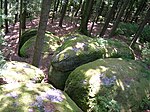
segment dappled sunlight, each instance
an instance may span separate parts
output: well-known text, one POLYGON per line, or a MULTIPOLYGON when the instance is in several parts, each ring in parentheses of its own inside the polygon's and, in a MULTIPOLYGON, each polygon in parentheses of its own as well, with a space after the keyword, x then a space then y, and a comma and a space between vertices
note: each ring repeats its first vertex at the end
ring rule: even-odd
POLYGON ((8 84, 0 86, 0 89, 2 89, 0 96, 0 101, 1 99, 0 106, 0 111, 5 111, 9 112, 10 110, 13 111, 23 112, 34 111, 62 111, 60 112, 70 111, 72 110, 77 112, 81 112, 81 111, 76 105, 68 96, 67 94, 59 90, 54 88, 52 85, 44 83, 42 84, 22 83, 13 83, 13 87, 12 84, 8 84))
POLYGON ((119 86, 124 92, 125 88, 123 82, 119 79, 117 80, 116 81, 117 86, 119 86))

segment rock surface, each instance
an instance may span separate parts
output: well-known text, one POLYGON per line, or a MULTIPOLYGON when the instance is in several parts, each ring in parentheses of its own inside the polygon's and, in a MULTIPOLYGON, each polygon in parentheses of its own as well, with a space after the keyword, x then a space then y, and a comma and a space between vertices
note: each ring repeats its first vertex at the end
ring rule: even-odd
POLYGON ((40 82, 44 79, 45 75, 42 70, 39 69, 31 65, 24 62, 10 61, 11 62, 6 62, 3 66, 3 67, 0 71, 0 85, 3 84, 11 83, 16 82, 33 82, 35 83, 40 82))
POLYGON ((25 83, 15 83, 12 85, 13 84, 9 84, 1 85, 0 88, 0 111, 3 112, 82 112, 82 110, 68 97, 66 93, 54 88, 54 87, 49 84, 43 83, 44 84, 39 83, 35 84, 31 83, 23 84, 25 83))
POLYGON ((68 77, 69 73, 77 67, 81 65, 95 60, 101 58, 105 58, 110 57, 117 58, 119 57, 124 58, 128 58, 130 59, 134 57, 131 51, 127 45, 126 44, 126 43, 118 41, 119 40, 106 40, 99 38, 101 39, 94 39, 83 35, 77 34, 73 34, 68 36, 64 39, 64 42, 61 47, 57 48, 57 49, 54 55, 53 54, 51 65, 52 63, 52 69, 49 70, 49 80, 56 88, 63 89, 65 84, 65 82, 68 77))
POLYGON ((95 60, 101 58, 111 57, 118 58, 132 58, 134 57, 131 51, 127 45, 123 42, 121 42, 117 40, 111 40, 97 39, 93 39, 89 37, 82 35, 78 34, 74 34, 70 36, 68 36, 68 37, 61 47, 59 47, 56 51, 56 52, 52 59, 52 66, 57 70, 64 72, 73 70, 77 67, 81 65, 95 60))
POLYGON ((118 111, 126 112, 133 111, 137 112, 141 112, 139 108, 143 98, 149 96, 150 94, 150 71, 141 63, 134 60, 125 60, 114 58, 110 58, 108 59, 99 59, 95 61, 85 64, 75 69, 69 76, 66 82, 65 91, 76 103, 81 109, 85 111, 100 112, 106 112, 111 111, 120 112, 118 111))

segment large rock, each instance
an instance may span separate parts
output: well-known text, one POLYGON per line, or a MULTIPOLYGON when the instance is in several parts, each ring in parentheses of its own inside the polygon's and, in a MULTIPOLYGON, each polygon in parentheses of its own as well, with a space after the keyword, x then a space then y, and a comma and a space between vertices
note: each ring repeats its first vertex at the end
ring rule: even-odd
MULTIPOLYGON (((93 62, 88 63, 81 66, 75 69, 69 76, 66 82, 65 91, 76 103, 81 109, 85 111, 100 112, 106 112, 110 111, 117 112, 132 112, 130 111, 137 112, 142 112, 143 106, 141 106, 141 103, 143 98, 147 99, 149 99, 144 101, 146 101, 150 100, 150 99, 146 98, 150 95, 150 71, 141 63, 134 60, 125 60, 114 58, 110 58, 108 59, 99 59, 93 62)), ((143 108, 149 108, 150 110, 149 102, 148 105, 142 104, 146 106, 143 108)))
POLYGON ((123 42, 121 42, 117 40, 111 40, 97 39, 93 39, 83 35, 75 34, 70 36, 69 36, 63 44, 62 46, 57 49, 55 54, 52 59, 52 66, 56 69, 63 72, 74 70, 77 67, 88 62, 90 62, 100 58, 111 57, 119 58, 117 57, 125 58, 132 58, 134 57, 133 54, 127 45, 123 42))
POLYGON ((0 85, 3 84, 11 83, 16 82, 33 82, 35 83, 40 82, 44 79, 45 75, 42 70, 39 69, 31 65, 24 62, 10 61, 12 62, 6 62, 3 66, 1 70, 0 68, 0 85))
MULTIPOLYGON (((19 55, 23 57, 27 57, 31 55, 31 52, 27 52, 31 49, 34 49, 34 45, 36 38, 37 30, 35 29, 30 29, 26 31, 25 31, 21 37, 21 40, 19 46, 19 55)), ((60 41, 62 41, 58 38, 60 37, 55 36, 50 32, 46 31, 44 41, 44 45, 43 52, 41 53, 48 54, 51 52, 54 52, 56 49, 57 48, 60 46, 60 41)))
POLYGON ((26 84, 22 83, 15 83, 13 84, 8 84, 0 86, 0 112, 82 112, 82 110, 68 97, 66 93, 54 88, 54 87, 48 84, 42 84, 40 83, 36 84, 30 83, 26 84))
POLYGON ((58 89, 64 90, 65 84, 66 81, 68 77, 71 72, 70 71, 68 72, 62 72, 57 70, 51 66, 49 71, 48 78, 49 82, 55 87, 58 89))

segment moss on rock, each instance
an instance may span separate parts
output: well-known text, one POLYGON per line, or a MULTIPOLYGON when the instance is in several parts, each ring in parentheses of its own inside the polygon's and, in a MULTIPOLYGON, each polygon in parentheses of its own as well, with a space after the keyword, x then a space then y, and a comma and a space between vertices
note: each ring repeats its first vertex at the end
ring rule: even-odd
POLYGON ((33 82, 35 83, 40 82, 44 79, 45 75, 42 70, 39 69, 35 67, 24 62, 10 61, 12 62, 6 62, 3 66, 3 67, 0 72, 0 85, 3 84, 11 83, 16 82, 33 82))
POLYGON ((125 112, 134 111, 138 112, 143 110, 139 110, 140 103, 144 97, 149 96, 150 94, 150 71, 141 63, 134 60, 125 60, 114 58, 110 58, 108 59, 99 59, 95 61, 85 64, 75 69, 69 76, 66 82, 65 88, 65 92, 74 100, 79 107, 85 111, 100 112, 104 112, 113 111, 117 112, 121 111, 125 112))
POLYGON ((51 66, 49 71, 48 78, 49 81, 52 85, 58 89, 59 89, 63 90, 65 86, 65 83, 70 73, 70 71, 68 72, 63 72, 56 70, 51 66))
MULTIPOLYGON (((19 47, 19 55, 23 57, 26 57, 30 55, 30 53, 29 55, 27 51, 29 51, 27 50, 34 47, 34 45, 36 38, 37 30, 35 29, 31 29, 26 31, 25 31, 22 36, 21 39, 21 41, 19 47), (29 37, 26 37, 27 36, 29 37)), ((46 54, 56 50, 56 47, 57 49, 60 45, 57 43, 61 41, 59 38, 60 37, 55 36, 50 32, 46 31, 45 35, 47 36, 44 38, 44 44, 43 53, 46 54)))
POLYGON ((18 53, 21 57, 20 50, 22 46, 23 46, 26 41, 35 36, 36 36, 37 33, 37 29, 28 29, 30 30, 26 30, 25 33, 24 31, 20 39, 19 48, 19 52, 18 53))
POLYGON ((120 58, 118 57, 125 58, 134 58, 133 54, 127 45, 123 42, 122 42, 115 40, 96 39, 93 39, 89 37, 82 35, 77 34, 73 34, 73 35, 68 36, 62 46, 57 49, 55 54, 52 59, 52 66, 56 69, 63 72, 70 71, 81 65, 95 60, 101 58, 111 57, 120 58))
POLYGON ((82 112, 82 110, 68 97, 66 93, 54 88, 54 87, 49 84, 44 83, 42 84, 40 83, 36 84, 30 83, 26 84, 22 83, 15 83, 12 85, 13 84, 8 84, 0 86, 0 111, 3 112, 82 112))

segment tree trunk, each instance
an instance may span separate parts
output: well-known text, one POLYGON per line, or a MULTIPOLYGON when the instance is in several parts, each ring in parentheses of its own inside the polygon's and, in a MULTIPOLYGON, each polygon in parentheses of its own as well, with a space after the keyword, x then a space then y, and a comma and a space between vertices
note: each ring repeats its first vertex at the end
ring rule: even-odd
POLYGON ((86 35, 90 35, 88 33, 87 27, 90 16, 92 9, 94 0, 89 0, 85 2, 85 5, 83 9, 82 7, 83 12, 81 18, 81 22, 79 30, 82 34, 86 35))
POLYGON ((124 12, 124 11, 126 8, 130 0, 125 0, 122 7, 121 8, 120 12, 119 13, 113 26, 109 36, 111 38, 114 34, 114 33, 117 28, 121 18, 123 16, 124 12))
POLYGON ((18 6, 19 2, 20 1, 16 0, 16 5, 17 3, 16 7, 15 18, 14 24, 15 23, 19 22, 18 21, 18 6))
POLYGON ((150 22, 150 8, 149 8, 146 15, 145 16, 144 20, 143 20, 138 29, 133 39, 132 40, 131 44, 130 45, 131 49, 133 47, 140 35, 143 30, 145 25, 146 25, 149 20, 150 22))
POLYGON ((26 21, 27 9, 27 2, 24 0, 23 1, 23 10, 24 8, 22 15, 22 26, 21 26, 23 31, 25 31, 26 27, 26 21))
POLYGON ((56 10, 55 8, 56 12, 57 14, 59 4, 60 2, 60 0, 58 0, 56 6, 56 10))
POLYGON ((57 8, 56 10, 57 0, 54 1, 54 6, 53 11, 51 23, 53 23, 54 17, 55 19, 55 15, 57 8))
POLYGON ((32 64, 37 67, 39 67, 41 56, 41 55, 43 48, 44 41, 46 28, 47 27, 47 23, 49 15, 50 10, 51 0, 43 0, 42 3, 42 5, 41 12, 39 25, 36 39, 34 50, 34 54, 32 64))
POLYGON ((1 29, 3 24, 2 13, 3 4, 3 0, 1 0, 0 3, 0 29, 1 29))
POLYGON ((98 12, 96 19, 96 23, 97 23, 100 15, 101 15, 105 5, 105 2, 102 2, 102 4, 98 12))
MULTIPOLYGON (((22 8, 23 0, 20 0, 20 13, 19 26, 19 40, 18 45, 20 45, 21 38, 22 32, 22 27, 21 29, 22 23, 22 8)), ((18 47, 18 56, 22 56, 20 54, 20 49, 18 47)))
POLYGON ((116 9, 119 2, 119 0, 115 0, 115 1, 112 7, 108 13, 107 17, 106 15, 106 20, 102 30, 99 36, 100 36, 100 37, 104 35, 107 28, 109 24, 109 23, 111 20, 112 15, 115 11, 115 9, 116 9))
POLYGON ((65 0, 63 4, 61 5, 63 5, 62 8, 61 15, 59 23, 59 26, 62 27, 64 17, 65 17, 66 12, 68 4, 68 0, 65 0))
MULTIPOLYGON (((4 12, 5 16, 7 17, 8 13, 7 5, 8 7, 8 1, 6 0, 4 0, 4 12)), ((5 18, 4 22, 5 20, 5 34, 7 34, 9 32, 8 27, 8 20, 9 19, 5 18)))
POLYGON ((80 0, 80 1, 79 5, 74 15, 76 18, 77 16, 79 11, 82 6, 82 0, 80 0))
POLYGON ((132 14, 131 13, 134 7, 133 6, 135 2, 135 0, 131 0, 129 5, 126 11, 126 13, 124 17, 124 20, 122 21, 127 22, 128 21, 132 14))
POLYGON ((139 6, 136 11, 132 19, 132 23, 133 21, 136 22, 137 22, 138 16, 142 11, 144 7, 146 4, 147 0, 141 0, 139 6))

